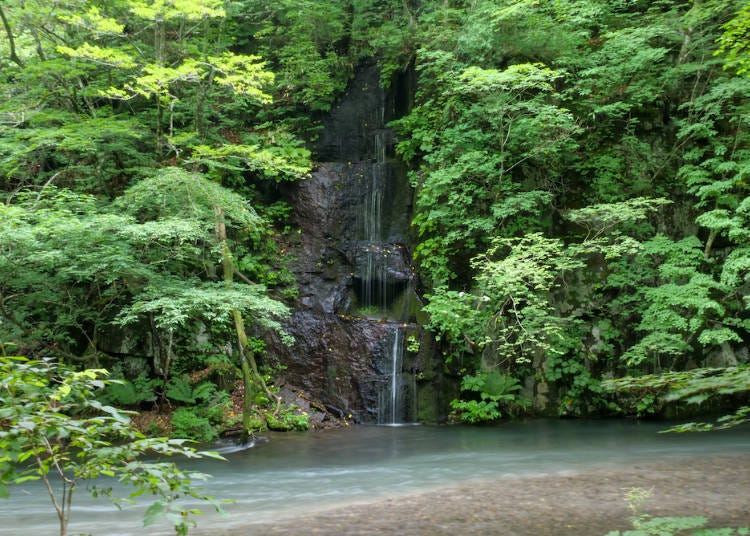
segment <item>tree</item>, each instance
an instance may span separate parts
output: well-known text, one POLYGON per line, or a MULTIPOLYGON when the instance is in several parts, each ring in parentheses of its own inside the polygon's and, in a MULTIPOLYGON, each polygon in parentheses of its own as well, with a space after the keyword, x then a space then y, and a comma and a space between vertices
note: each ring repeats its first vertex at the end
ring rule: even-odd
POLYGON ((7 35, 14 37, 21 64, 13 63, 0 87, 11 96, 0 105, 0 115, 14 120, 0 122, 0 168, 9 181, 8 188, 39 186, 49 183, 112 197, 119 194, 134 179, 148 174, 150 169, 165 160, 224 179, 227 185, 239 186, 246 177, 277 180, 296 180, 309 172, 309 151, 283 125, 267 123, 260 114, 271 102, 270 90, 275 76, 257 54, 240 54, 231 48, 232 43, 222 28, 226 22, 225 2, 163 1, 70 2, 51 11, 41 1, 12 2, 4 9, 7 35))
POLYGON ((468 260, 487 246, 491 235, 511 236, 521 228, 534 229, 541 218, 540 213, 552 197, 549 189, 555 172, 549 166, 537 176, 532 170, 543 162, 550 164, 572 147, 571 138, 578 128, 567 110, 556 104, 555 82, 564 74, 537 63, 513 65, 501 70, 466 65, 448 52, 422 50, 418 56, 418 68, 426 82, 419 95, 420 104, 407 116, 394 123, 405 138, 396 147, 405 158, 420 161, 420 170, 411 176, 416 190, 414 225, 421 239, 414 254, 431 285, 441 286, 458 277, 466 278, 468 260))
POLYGON ((263 241, 264 222, 242 197, 196 173, 189 173, 177 168, 167 168, 129 189, 113 205, 101 204, 92 197, 50 187, 39 195, 29 193, 18 195, 14 204, 0 206, 0 213, 14 223, 0 230, 4 245, 0 255, 0 306, 5 341, 17 343, 23 353, 55 352, 96 365, 101 357, 99 335, 117 326, 149 326, 154 372, 167 381, 179 341, 192 338, 188 328, 204 321, 222 341, 214 343, 224 349, 231 339, 239 348, 237 354, 245 376, 246 400, 245 425, 249 423, 249 411, 256 391, 268 392, 245 334, 243 315, 251 318, 253 327, 278 331, 286 342, 290 342, 279 322, 289 314, 286 305, 270 297, 265 286, 254 283, 237 268, 236 255, 248 258, 254 256, 253 241, 263 241), (242 282, 231 280, 236 273, 242 282), (55 319, 48 317, 53 306, 55 319))
POLYGON ((220 258, 223 284, 208 284, 183 286, 181 281, 165 288, 164 282, 147 290, 141 299, 122 311, 120 321, 125 324, 135 321, 145 313, 153 313, 155 325, 170 332, 179 327, 189 318, 206 318, 226 323, 230 318, 234 326, 239 358, 244 381, 243 429, 249 434, 252 404, 258 389, 273 398, 260 373, 246 333, 243 314, 250 315, 254 323, 278 331, 287 344, 293 341, 285 333, 276 319, 288 317, 288 309, 281 303, 266 296, 264 287, 254 284, 238 269, 227 232, 228 221, 240 233, 255 233, 261 225, 260 219, 241 197, 196 174, 190 174, 173 167, 129 189, 118 202, 119 206, 144 221, 170 221, 177 218, 192 222, 204 230, 213 229, 213 233, 205 235, 204 254, 212 252, 220 258), (244 280, 242 285, 234 282, 235 274, 244 280))
POLYGON ((196 489, 193 481, 205 479, 207 475, 182 470, 173 462, 141 460, 145 456, 203 458, 223 459, 218 453, 199 451, 186 445, 184 440, 146 437, 134 428, 127 413, 99 402, 96 395, 108 382, 104 369, 88 369, 78 372, 52 359, 39 360, 2 356, 0 360, 0 421, 3 425, 0 434, 0 496, 8 497, 9 486, 32 480, 42 480, 59 520, 60 536, 66 536, 75 492, 81 484, 87 483, 94 498, 103 495, 119 501, 106 486, 106 478, 112 478, 135 488, 130 499, 146 493, 156 496, 157 500, 146 510, 144 524, 149 525, 163 518, 173 525, 178 534, 183 535, 195 524, 191 516, 200 512, 186 509, 177 500, 182 497, 192 497, 209 503, 222 513, 220 502, 196 489))
POLYGON ((727 66, 729 68, 735 69, 738 75, 750 74, 750 40, 747 35, 750 30, 750 4, 745 4, 736 14, 734 18, 729 21, 723 26, 724 32, 717 40, 719 47, 716 54, 724 55, 727 66))

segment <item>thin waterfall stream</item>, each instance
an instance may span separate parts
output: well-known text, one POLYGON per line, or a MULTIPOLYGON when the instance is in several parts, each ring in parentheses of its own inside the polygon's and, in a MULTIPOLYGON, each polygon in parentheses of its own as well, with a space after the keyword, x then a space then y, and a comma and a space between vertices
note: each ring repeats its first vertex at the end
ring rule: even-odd
POLYGON ((401 376, 401 372, 403 357, 401 340, 402 336, 397 327, 393 335, 393 344, 391 354, 392 369, 391 370, 391 395, 390 399, 391 409, 391 415, 390 424, 397 424, 399 421, 399 411, 398 413, 401 376))
POLYGON ((411 386, 403 380, 404 352, 404 331, 402 324, 409 322, 408 302, 399 304, 399 298, 412 290, 404 282, 403 265, 408 266, 402 241, 408 232, 391 221, 386 221, 391 213, 385 205, 394 202, 394 197, 404 190, 395 182, 406 180, 404 176, 395 172, 396 160, 389 143, 393 135, 386 126, 386 101, 384 92, 379 89, 374 108, 368 112, 370 128, 367 133, 365 143, 369 147, 360 163, 364 177, 363 184, 359 246, 362 255, 357 257, 365 264, 359 272, 359 312, 366 318, 387 324, 385 335, 380 346, 381 377, 378 393, 377 424, 396 425, 411 421, 414 412, 405 407, 406 401, 415 399, 413 395, 405 393, 411 386))
POLYGON ((405 391, 408 387, 404 382, 402 370, 404 353, 404 329, 397 324, 389 328, 389 336, 392 340, 387 346, 388 350, 385 354, 385 361, 390 363, 390 371, 379 398, 378 424, 391 426, 404 424, 405 416, 407 414, 405 402, 405 391))
MULTIPOLYGON (((389 176, 383 130, 377 129, 374 135, 375 159, 370 168, 371 179, 365 196, 364 211, 364 235, 366 258, 366 267, 361 290, 363 310, 374 319, 397 322, 403 320, 401 312, 389 309, 399 290, 389 276, 389 258, 398 248, 398 244, 388 243, 383 234, 383 199, 388 186, 387 180, 389 176)), ((384 359, 383 380, 379 391, 378 424, 385 425, 395 425, 402 424, 406 418, 403 389, 407 386, 402 381, 404 338, 403 330, 399 324, 388 325, 385 339, 381 347, 384 359)))
MULTIPOLYGON (((318 165, 309 179, 292 185, 290 193, 294 223, 301 231, 288 252, 295 259, 294 270, 299 290, 298 304, 286 329, 298 342, 289 349, 278 343, 268 350, 287 366, 285 377, 290 385, 303 389, 311 398, 320 400, 330 413, 360 423, 394 424, 416 421, 421 399, 414 392, 415 364, 419 357, 420 371, 433 359, 405 351, 404 340, 423 334, 416 320, 419 302, 410 252, 410 222, 413 198, 404 163, 396 156, 394 134, 387 124, 403 112, 396 104, 397 90, 382 88, 377 64, 361 65, 344 95, 337 101, 323 125, 317 144, 318 165)), ((436 414, 438 390, 424 383, 430 389, 420 406, 436 414)))

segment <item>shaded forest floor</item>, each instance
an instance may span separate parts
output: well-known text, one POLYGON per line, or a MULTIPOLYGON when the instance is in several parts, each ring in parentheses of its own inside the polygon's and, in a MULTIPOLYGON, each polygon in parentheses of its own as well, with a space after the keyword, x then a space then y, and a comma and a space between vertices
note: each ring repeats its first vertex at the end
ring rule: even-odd
POLYGON ((631 528, 628 519, 630 513, 623 498, 625 490, 635 487, 653 489, 653 496, 642 506, 642 511, 653 516, 704 516, 710 518, 710 527, 750 527, 750 455, 713 457, 708 454, 704 458, 676 458, 667 462, 637 464, 630 467, 602 468, 546 476, 524 477, 476 482, 351 504, 315 512, 307 512, 272 523, 250 524, 252 514, 248 513, 248 524, 243 525, 239 514, 234 514, 230 522, 238 525, 224 530, 218 525, 208 532, 199 530, 195 533, 226 536, 278 534, 363 535, 488 535, 521 536, 557 535, 570 536, 602 536, 610 530, 631 528))

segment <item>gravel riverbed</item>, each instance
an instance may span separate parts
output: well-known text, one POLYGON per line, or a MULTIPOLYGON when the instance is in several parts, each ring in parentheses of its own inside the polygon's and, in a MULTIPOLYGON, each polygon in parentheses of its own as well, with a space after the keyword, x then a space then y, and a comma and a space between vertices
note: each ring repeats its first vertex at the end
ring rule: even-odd
POLYGON ((709 527, 750 527, 750 455, 713 457, 709 453, 703 458, 676 458, 656 463, 643 462, 629 466, 597 467, 579 471, 528 477, 511 477, 445 486, 421 492, 355 502, 317 511, 306 511, 270 523, 252 524, 252 512, 247 512, 247 524, 238 513, 232 514, 231 528, 218 526, 194 534, 230 536, 267 534, 352 536, 357 535, 488 535, 521 536, 557 535, 568 536, 602 536, 611 530, 630 528, 628 507, 623 497, 625 490, 636 487, 652 490, 652 497, 643 504, 642 511, 654 516, 704 516, 710 519, 709 527))

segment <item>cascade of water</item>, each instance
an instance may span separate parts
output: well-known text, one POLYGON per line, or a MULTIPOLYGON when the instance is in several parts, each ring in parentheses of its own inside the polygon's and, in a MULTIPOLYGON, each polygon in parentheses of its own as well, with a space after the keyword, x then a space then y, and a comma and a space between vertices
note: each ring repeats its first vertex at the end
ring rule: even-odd
POLYGON ((416 398, 412 392, 414 386, 403 380, 405 333, 404 327, 391 322, 406 322, 410 321, 409 300, 404 294, 410 283, 409 268, 401 242, 405 240, 408 223, 394 216, 394 206, 403 206, 404 192, 399 183, 406 178, 396 172, 393 159, 388 158, 389 145, 392 141, 392 133, 386 126, 386 94, 378 88, 378 96, 369 100, 370 106, 359 126, 364 127, 362 139, 364 146, 360 155, 362 159, 355 164, 352 184, 359 188, 355 195, 360 201, 355 243, 354 263, 357 282, 356 303, 361 315, 386 324, 386 334, 375 357, 377 373, 375 381, 378 404, 378 424, 401 424, 416 414, 405 406, 416 398))
POLYGON ((400 326, 396 326, 391 329, 389 334, 392 339, 387 346, 388 351, 384 352, 385 361, 390 363, 390 371, 381 389, 379 399, 378 424, 387 425, 401 424, 404 420, 406 411, 405 404, 403 375, 402 374, 404 342, 404 332, 400 326))
POLYGON ((274 342, 274 351, 288 366, 289 375, 295 385, 309 387, 312 396, 365 422, 374 422, 378 412, 380 392, 387 382, 388 392, 382 405, 391 407, 393 367, 403 371, 408 410, 400 420, 416 419, 416 382, 410 371, 416 368, 417 356, 404 351, 404 365, 393 364, 390 356, 403 351, 405 338, 421 333, 416 324, 419 301, 409 250, 412 197, 405 166, 393 154, 394 132, 386 125, 406 109, 397 102, 402 96, 398 89, 386 90, 379 84, 381 77, 376 64, 364 64, 359 67, 346 92, 333 106, 329 117, 324 119, 316 147, 319 165, 308 181, 300 181, 288 187, 295 223, 302 232, 290 245, 293 271, 297 277, 300 298, 287 329, 296 335, 297 344, 290 349, 274 342), (402 334, 395 353, 392 328, 398 323, 408 333, 402 334))
POLYGON ((388 251, 384 243, 385 239, 383 231, 383 200, 388 178, 388 170, 386 160, 386 146, 383 130, 377 130, 374 135, 374 152, 375 160, 369 167, 369 180, 364 198, 364 210, 363 219, 364 223, 363 234, 366 262, 364 276, 361 281, 361 297, 364 307, 375 309, 380 316, 384 314, 390 300, 388 293, 388 286, 387 261, 388 251))
POLYGON ((401 340, 402 336, 398 327, 394 333, 393 344, 391 351, 391 360, 392 364, 391 375, 391 418, 390 423, 395 424, 399 422, 398 415, 401 374, 403 356, 401 340))

